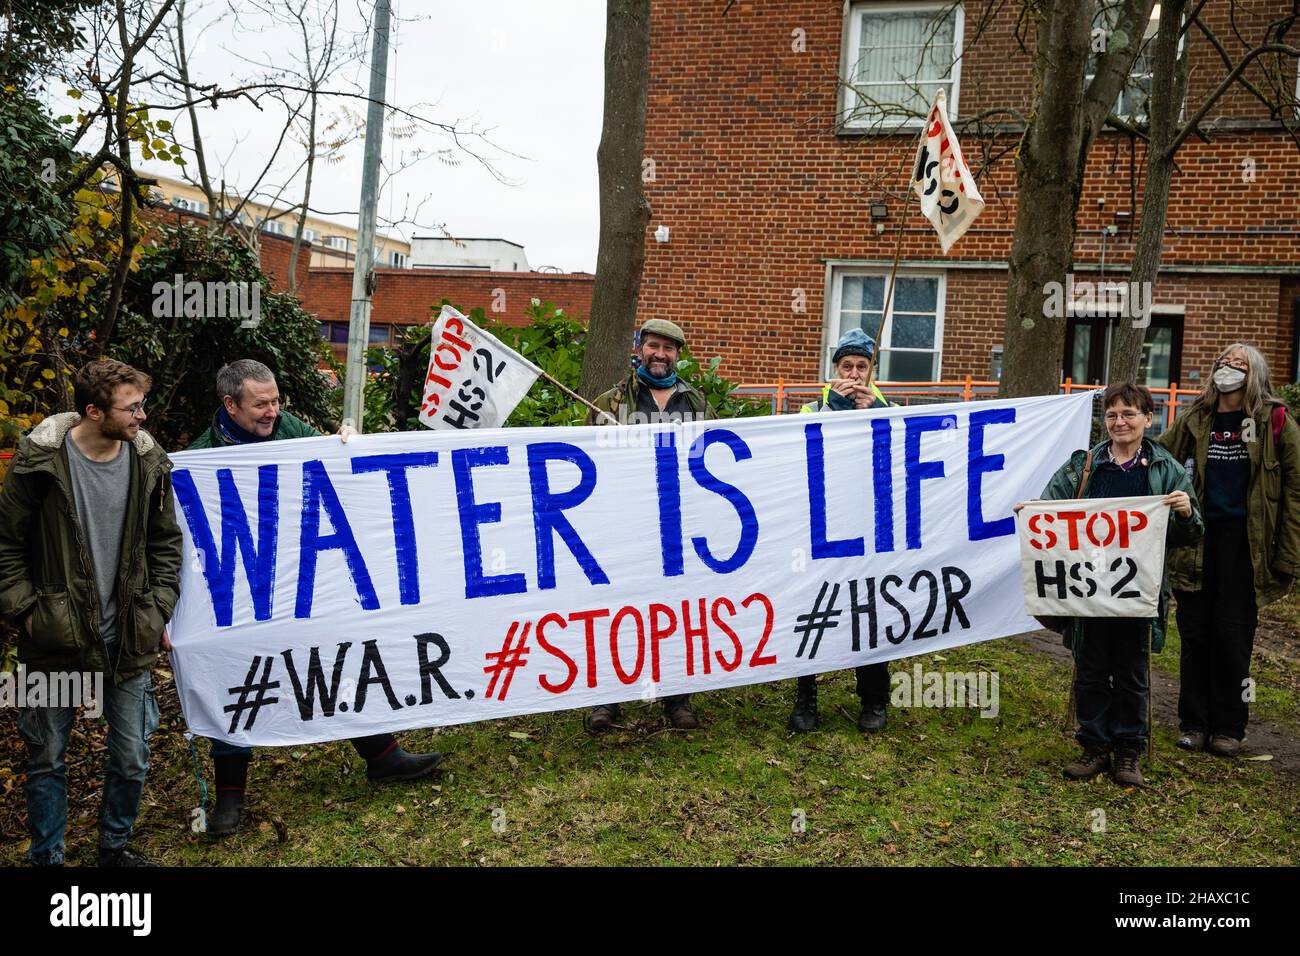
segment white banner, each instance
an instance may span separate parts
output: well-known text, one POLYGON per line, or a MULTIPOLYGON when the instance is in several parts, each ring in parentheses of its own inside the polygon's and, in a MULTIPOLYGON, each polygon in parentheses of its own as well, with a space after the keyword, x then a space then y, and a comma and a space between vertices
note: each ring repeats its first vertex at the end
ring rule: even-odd
POLYGON ((1074 499, 1028 502, 1017 516, 1026 612, 1037 616, 1103 617, 1156 617, 1164 569, 1166 533, 1170 510, 1160 495, 1128 498, 1074 499))
POLYGON ((460 429, 501 427, 540 374, 540 369, 511 349, 494 336, 478 328, 466 316, 445 304, 431 331, 430 360, 419 416, 420 423, 435 429, 451 428, 460 429))
POLYGON ((912 185, 919 196, 922 214, 930 220, 938 234, 944 254, 968 230, 985 205, 974 179, 963 157, 959 143, 949 124, 944 91, 940 88, 935 95, 915 159, 912 185))
POLYGON ((1092 396, 1077 395, 675 424, 421 432, 303 439, 176 453, 173 481, 186 547, 181 599, 171 623, 175 677, 186 720, 194 732, 243 744, 287 744, 481 720, 770 681, 930 652, 1034 629, 1024 610, 1013 504, 1035 496, 1069 453, 1088 438, 1092 396))

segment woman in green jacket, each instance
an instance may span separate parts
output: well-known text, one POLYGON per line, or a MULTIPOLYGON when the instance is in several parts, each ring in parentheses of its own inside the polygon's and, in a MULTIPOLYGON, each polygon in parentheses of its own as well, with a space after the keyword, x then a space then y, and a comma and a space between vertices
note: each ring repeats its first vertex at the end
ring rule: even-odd
MULTIPOLYGON (((1073 690, 1078 721, 1076 737, 1084 752, 1064 768, 1065 777, 1076 780, 1090 779, 1107 769, 1114 751, 1113 780, 1126 787, 1143 785, 1139 762, 1148 737, 1148 646, 1157 653, 1163 646, 1169 591, 1166 573, 1155 618, 1071 618, 1063 636, 1074 655, 1076 670, 1073 690)), ((1105 498, 1161 495, 1172 511, 1166 537, 1169 547, 1196 542, 1203 530, 1190 480, 1179 462, 1144 436, 1151 423, 1154 404, 1149 390, 1126 381, 1109 385, 1101 397, 1108 438, 1089 453, 1080 450, 1052 477, 1042 495, 1043 499, 1105 498)))
POLYGON ((1204 506, 1206 532, 1203 543, 1177 550, 1170 558, 1181 645, 1179 718, 1181 731, 1179 747, 1230 756, 1238 753, 1248 720, 1249 668, 1259 608, 1285 595, 1300 567, 1300 430, 1272 391, 1268 365, 1257 349, 1237 342, 1222 351, 1201 394, 1159 440, 1191 472, 1196 493, 1204 506))

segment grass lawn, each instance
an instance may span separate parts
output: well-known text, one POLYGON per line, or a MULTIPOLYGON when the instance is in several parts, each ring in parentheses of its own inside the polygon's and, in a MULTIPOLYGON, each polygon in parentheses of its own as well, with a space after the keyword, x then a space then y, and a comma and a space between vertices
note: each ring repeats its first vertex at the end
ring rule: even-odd
MULTIPOLYGON (((362 762, 346 743, 259 750, 250 779, 250 812, 245 831, 218 844, 188 831, 188 812, 199 796, 173 690, 169 686, 135 844, 149 856, 171 865, 684 864, 1291 865, 1300 853, 1299 787, 1267 762, 1229 761, 1177 751, 1172 727, 1158 726, 1156 762, 1145 766, 1148 788, 1125 792, 1104 777, 1086 785, 1064 781, 1059 769, 1077 750, 1064 726, 1068 669, 1016 641, 1002 640, 918 658, 927 669, 996 670, 1000 675, 1000 714, 985 720, 973 709, 892 708, 887 731, 871 738, 858 734, 851 672, 822 678, 822 730, 798 737, 783 729, 793 695, 793 681, 717 692, 694 699, 707 729, 690 733, 666 730, 657 705, 624 707, 626 728, 593 740, 573 712, 402 734, 408 749, 433 748, 449 752, 445 771, 431 781, 375 789, 365 780, 362 762)), ((19 747, 11 716, 0 716, 0 864, 18 864, 24 846, 19 747)), ((90 862, 94 846, 95 778, 102 753, 87 753, 98 733, 73 739, 69 862, 90 862)), ((1262 687, 1260 709, 1295 714, 1295 692, 1262 687)), ((1176 639, 1160 660, 1176 667, 1176 639)), ((200 765, 212 780, 204 745, 200 765)))

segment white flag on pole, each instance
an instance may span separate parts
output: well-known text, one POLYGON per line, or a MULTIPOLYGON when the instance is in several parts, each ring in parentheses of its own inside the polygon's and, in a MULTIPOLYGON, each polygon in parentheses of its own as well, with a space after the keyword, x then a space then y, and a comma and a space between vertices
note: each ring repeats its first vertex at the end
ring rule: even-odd
POLYGON ((496 338, 475 326, 470 319, 450 306, 444 305, 432 329, 430 361, 418 420, 429 428, 500 428, 541 373, 540 369, 496 338))
POLYGON ((944 254, 965 233, 984 208, 984 202, 948 121, 944 91, 940 89, 936 92, 918 148, 914 165, 912 186, 920 197, 921 211, 936 229, 944 254))

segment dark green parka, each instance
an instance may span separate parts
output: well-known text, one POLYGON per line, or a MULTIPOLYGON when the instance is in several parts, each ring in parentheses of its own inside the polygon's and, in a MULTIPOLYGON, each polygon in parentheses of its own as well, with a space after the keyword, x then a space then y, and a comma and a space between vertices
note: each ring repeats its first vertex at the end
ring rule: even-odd
POLYGON ((49 416, 22 439, 0 491, 0 615, 14 620, 19 628, 19 658, 30 670, 105 671, 119 684, 152 667, 158 652, 162 633, 178 599, 183 537, 175 518, 170 478, 171 462, 154 439, 142 429, 130 445, 130 484, 116 584, 119 610, 116 651, 111 662, 101 635, 99 599, 92 562, 77 513, 65 443, 70 429, 81 419, 75 412, 49 416), (30 613, 32 633, 28 635, 23 623, 30 613))
MULTIPOLYGON (((1189 493, 1193 514, 1188 518, 1171 511, 1166 537, 1167 549, 1197 543, 1203 535, 1204 529, 1197 496, 1186 471, 1165 449, 1144 438, 1141 453, 1147 458, 1150 494, 1162 496, 1180 490, 1189 493)), ((1087 456, 1081 448, 1056 472, 1043 491, 1041 499, 1057 500, 1087 497, 1087 485, 1080 492, 1079 488, 1087 456)), ((1151 621, 1153 651, 1160 652, 1163 648, 1170 593, 1170 567, 1167 559, 1156 616, 1151 621)), ((1077 653, 1082 631, 1080 618, 1073 618, 1063 634, 1064 643, 1077 653)), ((1095 474, 1100 453, 1110 445, 1109 439, 1097 445, 1091 452, 1094 464, 1088 480, 1095 474)))
MULTIPOLYGON (((1264 414, 1253 419, 1255 440, 1245 442, 1251 468, 1247 497, 1247 529, 1258 608, 1285 596, 1293 579, 1300 573, 1300 426, 1286 413, 1278 439, 1274 440, 1271 404, 1264 414)), ((1215 411, 1207 407, 1194 407, 1179 414, 1173 426, 1158 440, 1179 462, 1194 461, 1192 481, 1200 501, 1204 499, 1204 480, 1209 437, 1215 411)), ((1197 542, 1194 546, 1177 549, 1171 556, 1172 586, 1178 590, 1200 590, 1203 564, 1203 542, 1197 542)))
MULTIPOLYGON (((591 403, 617 420, 619 424, 630 424, 629 416, 641 409, 658 411, 654 398, 642 392, 650 389, 633 370, 626 379, 593 399, 591 403)), ((718 418, 703 394, 678 376, 662 414, 667 415, 682 412, 689 412, 695 420, 708 420, 718 418)), ((595 425, 611 423, 593 411, 588 411, 587 424, 595 425)))

